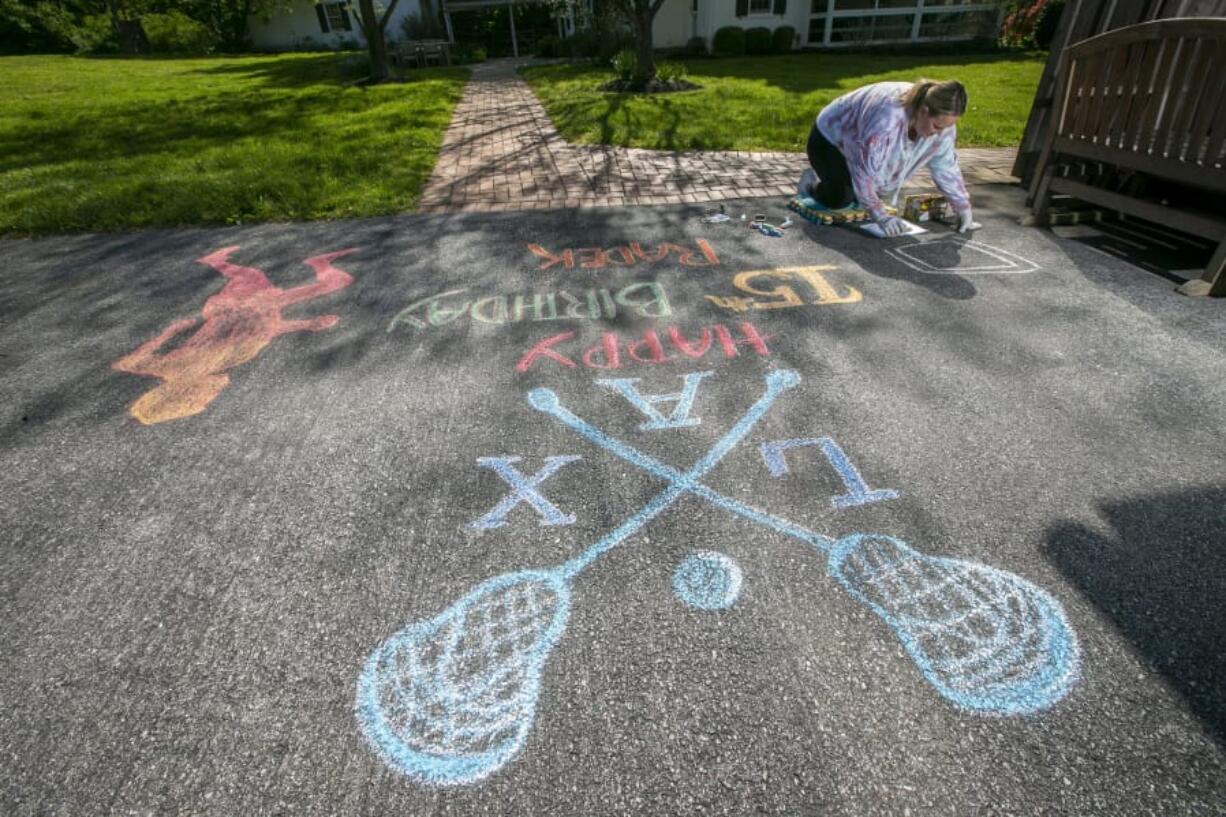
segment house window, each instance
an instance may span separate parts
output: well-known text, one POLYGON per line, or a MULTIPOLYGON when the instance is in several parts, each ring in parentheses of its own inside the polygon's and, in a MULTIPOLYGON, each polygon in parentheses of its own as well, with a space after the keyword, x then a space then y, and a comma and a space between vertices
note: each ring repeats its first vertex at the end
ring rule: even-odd
POLYGON ((322 33, 344 31, 352 31, 352 24, 345 3, 317 3, 316 9, 322 33))
POLYGON ((769 14, 771 11, 771 0, 750 0, 749 8, 750 14, 769 14))

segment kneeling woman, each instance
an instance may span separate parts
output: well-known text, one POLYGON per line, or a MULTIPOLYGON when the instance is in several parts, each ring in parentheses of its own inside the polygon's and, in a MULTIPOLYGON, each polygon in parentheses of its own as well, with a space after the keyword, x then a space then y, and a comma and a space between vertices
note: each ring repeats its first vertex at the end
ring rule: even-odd
POLYGON ((799 194, 808 195, 827 208, 841 208, 855 202, 868 211, 887 236, 900 235, 905 229, 900 219, 888 215, 881 197, 894 194, 919 167, 927 166, 932 177, 958 217, 958 232, 967 232, 973 223, 969 198, 958 164, 955 148, 956 123, 967 107, 967 95, 963 84, 954 80, 943 82, 921 80, 914 83, 884 82, 868 85, 840 97, 822 109, 809 135, 807 153, 812 169, 802 177, 799 194))

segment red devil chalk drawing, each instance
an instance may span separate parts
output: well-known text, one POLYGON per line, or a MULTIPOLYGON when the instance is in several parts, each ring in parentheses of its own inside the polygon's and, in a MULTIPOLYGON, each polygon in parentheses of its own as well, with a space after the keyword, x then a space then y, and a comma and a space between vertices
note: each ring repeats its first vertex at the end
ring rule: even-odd
POLYGON ((139 348, 111 365, 119 371, 159 378, 163 382, 140 397, 129 409, 131 415, 146 426, 201 413, 230 382, 225 371, 250 361, 277 336, 296 331, 321 331, 339 323, 339 315, 327 315, 301 320, 286 320, 281 313, 285 307, 345 288, 354 280, 349 274, 331 265, 333 261, 357 250, 347 249, 304 259, 315 272, 316 282, 285 290, 273 286, 259 269, 234 265, 227 259, 240 248, 232 245, 197 259, 228 279, 221 291, 207 299, 202 310, 203 322, 191 337, 165 355, 157 351, 175 336, 198 324, 197 317, 177 320, 139 348))

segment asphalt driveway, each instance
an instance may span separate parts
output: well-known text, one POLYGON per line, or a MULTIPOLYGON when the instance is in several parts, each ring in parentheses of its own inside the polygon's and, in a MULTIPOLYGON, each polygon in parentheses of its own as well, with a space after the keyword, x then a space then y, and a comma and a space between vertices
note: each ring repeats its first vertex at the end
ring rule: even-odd
MULTIPOLYGON (((1226 809, 1226 311, 1222 302, 1179 297, 1170 282, 1052 233, 1015 226, 1010 192, 983 194, 973 241, 937 229, 917 238, 884 243, 850 228, 794 226, 775 239, 739 223, 705 224, 692 206, 402 218, 3 242, 0 290, 0 520, 4 727, 0 734, 0 813, 8 815, 502 815, 1222 814, 1226 809)), ((779 200, 732 203, 728 212, 785 217, 779 200)))

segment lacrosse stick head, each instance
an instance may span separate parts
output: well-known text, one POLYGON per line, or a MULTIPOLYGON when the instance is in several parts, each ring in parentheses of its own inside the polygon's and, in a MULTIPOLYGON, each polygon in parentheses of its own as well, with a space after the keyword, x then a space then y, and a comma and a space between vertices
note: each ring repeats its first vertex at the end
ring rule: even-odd
POLYGON ((856 534, 841 540, 830 551, 828 572, 855 598, 863 603, 892 627, 928 681, 945 697, 960 707, 981 713, 1007 715, 1025 714, 1048 708, 1063 698, 1077 680, 1079 664, 1077 640, 1058 602, 1047 593, 1015 575, 972 562, 927 556, 889 536, 856 534))
POLYGON ((568 623, 570 590, 559 571, 521 571, 488 579, 431 620, 413 623, 381 644, 369 657, 357 684, 357 717, 363 733, 390 767, 425 784, 465 785, 492 774, 518 754, 533 724, 542 666, 568 623))

